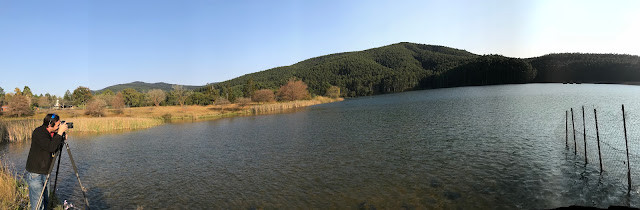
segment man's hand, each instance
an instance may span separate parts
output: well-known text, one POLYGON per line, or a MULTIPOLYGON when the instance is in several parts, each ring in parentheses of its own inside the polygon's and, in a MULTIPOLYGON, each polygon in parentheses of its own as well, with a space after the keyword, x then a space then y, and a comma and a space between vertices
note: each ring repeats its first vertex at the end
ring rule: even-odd
POLYGON ((68 129, 68 125, 67 127, 66 121, 64 124, 60 124, 58 130, 58 134, 62 136, 64 132, 66 132, 68 129))

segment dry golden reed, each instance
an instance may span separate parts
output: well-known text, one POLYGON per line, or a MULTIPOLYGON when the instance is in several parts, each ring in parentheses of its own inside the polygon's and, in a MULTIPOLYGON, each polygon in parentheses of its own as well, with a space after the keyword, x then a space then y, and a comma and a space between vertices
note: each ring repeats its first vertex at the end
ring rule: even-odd
POLYGON ((335 102, 344 100, 342 98, 334 99, 326 97, 318 96, 310 100, 299 100, 295 101, 283 102, 264 104, 252 106, 250 110, 253 113, 257 113, 274 112, 283 111, 289 109, 304 107, 325 103, 335 102))
POLYGON ((26 209, 28 205, 29 200, 28 195, 28 191, 26 183, 20 179, 16 178, 16 176, 9 170, 9 166, 0 160, 0 210, 9 209, 26 209))
POLYGON ((0 142, 6 141, 13 142, 17 142, 26 140, 31 138, 32 131, 38 126, 42 125, 42 120, 30 119, 12 119, 10 120, 0 120, 0 142))
MULTIPOLYGON (((127 130, 132 130, 149 128, 160 125, 164 123, 162 119, 152 118, 122 117, 105 117, 101 118, 69 118, 64 120, 75 123, 72 131, 83 132, 103 132, 127 130)), ((31 139, 32 132, 37 127, 42 125, 42 120, 30 119, 22 119, 18 120, 0 120, 0 140, 4 141, 15 142, 25 141, 31 139)))
POLYGON ((74 123, 73 131, 82 132, 105 132, 109 131, 130 130, 142 129, 149 128, 160 125, 164 123, 162 119, 152 118, 123 117, 122 117, 105 117, 101 118, 71 118, 66 120, 74 123))

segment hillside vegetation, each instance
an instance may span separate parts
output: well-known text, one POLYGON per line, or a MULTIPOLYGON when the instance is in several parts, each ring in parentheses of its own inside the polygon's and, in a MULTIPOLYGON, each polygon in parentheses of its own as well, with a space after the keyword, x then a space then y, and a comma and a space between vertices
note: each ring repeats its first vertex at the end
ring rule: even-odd
POLYGON ((436 46, 407 43, 400 43, 392 45, 356 52, 341 53, 313 58, 289 66, 279 67, 246 75, 227 81, 211 85, 215 89, 229 88, 241 90, 243 85, 247 84, 249 80, 253 80, 258 89, 274 89, 285 83, 291 77, 298 77, 307 84, 311 93, 317 95, 323 95, 330 86, 334 85, 340 87, 343 96, 352 97, 403 91, 417 88, 422 80, 429 76, 436 75, 474 59, 477 55, 461 50, 440 46, 436 46))
MULTIPOLYGON (((163 83, 165 82, 153 83, 148 83, 137 81, 136 82, 114 85, 95 91, 95 94, 99 94, 103 92, 103 91, 110 90, 115 93, 118 92, 122 91, 129 88, 133 89, 139 92, 147 92, 150 90, 155 89, 159 89, 165 91, 171 91, 173 88, 173 84, 163 83)), ((182 86, 186 89, 191 90, 195 89, 202 88, 202 86, 182 86)))
POLYGON ((560 54, 551 54, 526 60, 538 71, 538 75, 533 82, 569 82, 602 83, 635 83, 640 82, 640 57, 633 55, 611 54, 595 54, 573 53, 564 53, 560 54))
POLYGON ((276 89, 293 77, 299 78, 308 85, 310 93, 314 95, 324 95, 329 87, 338 86, 341 90, 342 96, 353 97, 407 91, 407 90, 479 85, 514 84, 537 82, 583 82, 606 83, 640 83, 640 57, 632 55, 604 54, 584 54, 576 53, 552 54, 528 59, 512 58, 499 55, 478 55, 462 50, 447 47, 404 42, 362 51, 339 53, 313 58, 288 66, 279 67, 246 75, 224 82, 208 85, 195 91, 205 91, 215 89, 232 93, 241 96, 246 85, 250 84, 260 89, 276 89))

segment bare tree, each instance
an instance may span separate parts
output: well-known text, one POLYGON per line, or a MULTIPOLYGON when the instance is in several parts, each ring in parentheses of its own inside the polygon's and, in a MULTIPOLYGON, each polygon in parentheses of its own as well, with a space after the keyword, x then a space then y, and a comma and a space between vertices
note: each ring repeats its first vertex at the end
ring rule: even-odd
POLYGON ((106 107, 107 103, 103 100, 98 98, 94 98, 87 103, 85 110, 85 115, 90 115, 96 117, 100 117, 104 115, 104 108, 106 107))
POLYGON ((0 87, 0 106, 4 105, 5 99, 5 94, 4 89, 0 87))
POLYGON ((306 99, 310 98, 310 95, 307 89, 307 85, 302 81, 295 78, 291 78, 288 82, 279 89, 277 95, 280 100, 285 101, 289 101, 306 99))
POLYGON ((106 102, 108 106, 112 106, 112 102, 115 96, 112 92, 112 94, 105 94, 104 92, 100 94, 95 96, 95 98, 101 99, 102 100, 106 102))
POLYGON ((251 101, 251 99, 243 97, 241 97, 236 99, 236 102, 239 106, 244 107, 250 103, 251 101))
POLYGON ((48 97, 40 97, 38 100, 38 104, 40 108, 47 108, 51 107, 51 102, 48 97))
POLYGON ((21 94, 17 94, 12 97, 11 98, 8 104, 9 110, 8 114, 12 116, 16 116, 20 117, 23 115, 33 115, 33 111, 30 107, 31 103, 31 99, 28 97, 21 94))
POLYGON ((221 107, 221 112, 225 111, 224 110, 224 105, 230 104, 230 101, 223 97, 219 97, 214 101, 215 105, 220 105, 221 107))
POLYGON ((149 100, 150 100, 154 103, 156 107, 159 106, 160 103, 166 99, 166 95, 164 91, 159 89, 152 89, 147 93, 149 100))
POLYGON ((115 108, 116 113, 120 113, 119 114, 123 112, 123 110, 122 110, 125 106, 124 102, 124 98, 122 94, 122 92, 118 92, 113 98, 111 102, 111 105, 114 110, 115 108))
POLYGON ((275 101, 275 96, 273 91, 269 89, 263 89, 256 91, 253 96, 252 99, 254 102, 271 102, 275 101))

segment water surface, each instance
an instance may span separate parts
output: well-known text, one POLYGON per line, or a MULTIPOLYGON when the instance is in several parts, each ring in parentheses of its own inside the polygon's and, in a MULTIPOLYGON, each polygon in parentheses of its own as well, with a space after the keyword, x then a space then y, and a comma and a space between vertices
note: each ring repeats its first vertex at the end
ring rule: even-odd
MULTIPOLYGON (((602 131, 608 138, 621 135, 620 104, 626 104, 631 141, 640 141, 635 134, 640 121, 640 102, 637 98, 640 87, 621 85, 596 85, 528 84, 520 85, 452 88, 409 92, 351 99, 342 102, 313 106, 291 113, 231 118, 202 122, 169 124, 145 130, 128 133, 74 138, 69 142, 84 185, 89 189, 89 200, 94 209, 169 208, 176 209, 241 208, 433 208, 485 209, 490 208, 549 208, 572 205, 600 206, 621 205, 640 206, 636 185, 640 187, 640 174, 633 170, 634 188, 628 194, 626 182, 626 163, 621 163, 621 153, 608 151, 608 170, 601 176, 595 164, 584 164, 584 155, 574 155, 573 147, 565 148, 565 111, 573 107, 578 121, 578 110, 583 104, 590 110, 598 108, 602 131)), ((78 205, 82 204, 82 198, 65 151, 63 157, 58 194, 78 205)), ((3 153, 22 170, 28 152, 29 144, 14 144, 1 147, 3 153)), ((607 141, 616 149, 621 145, 619 139, 607 141)))

